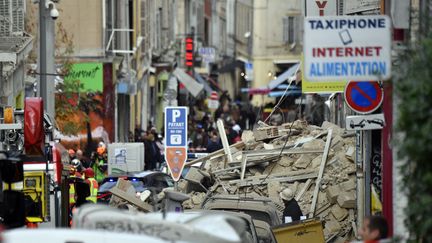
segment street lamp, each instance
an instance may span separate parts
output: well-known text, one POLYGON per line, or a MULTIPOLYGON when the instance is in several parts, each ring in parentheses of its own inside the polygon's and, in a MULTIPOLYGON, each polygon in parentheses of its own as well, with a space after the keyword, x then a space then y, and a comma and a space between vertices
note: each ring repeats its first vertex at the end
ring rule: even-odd
POLYGON ((54 97, 54 84, 53 80, 47 81, 47 73, 54 73, 54 48, 46 48, 49 46, 54 46, 55 40, 55 30, 53 22, 55 20, 59 17, 59 13, 53 1, 45 0, 39 0, 39 71, 40 75, 39 84, 39 94, 42 98, 44 102, 44 108, 48 114, 52 117, 54 117, 54 108, 55 104, 54 97))

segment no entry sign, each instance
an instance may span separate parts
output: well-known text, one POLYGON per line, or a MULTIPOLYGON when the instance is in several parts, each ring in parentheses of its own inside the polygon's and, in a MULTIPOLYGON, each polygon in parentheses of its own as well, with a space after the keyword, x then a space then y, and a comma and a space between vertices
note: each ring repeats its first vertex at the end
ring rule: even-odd
POLYGON ((378 82, 374 81, 363 82, 359 82, 351 81, 346 85, 344 94, 347 105, 353 110, 359 113, 363 114, 367 114, 372 112, 379 108, 383 100, 383 91, 378 82))

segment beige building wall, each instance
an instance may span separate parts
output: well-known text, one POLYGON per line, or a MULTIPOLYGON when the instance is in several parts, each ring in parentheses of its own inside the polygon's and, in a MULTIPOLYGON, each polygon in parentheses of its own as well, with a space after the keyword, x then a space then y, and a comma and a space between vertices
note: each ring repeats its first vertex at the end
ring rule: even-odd
POLYGON ((104 54, 102 16, 102 0, 67 0, 58 2, 56 5, 60 13, 59 18, 56 20, 61 23, 66 31, 71 34, 74 51, 74 56, 84 57, 103 56, 104 54))
MULTIPOLYGON (((254 69, 254 78, 251 85, 254 88, 266 87, 271 80, 275 78, 275 73, 286 71, 277 66, 276 63, 292 63, 300 60, 302 45, 301 46, 303 32, 302 28, 303 22, 302 5, 302 1, 298 0, 293 1, 277 0, 255 0, 253 9, 252 52, 252 58, 254 69), (294 34, 294 41, 290 43, 286 42, 287 28, 291 28, 294 34), (290 27, 286 26, 286 22, 289 17, 295 22, 290 27)), ((253 103, 256 105, 272 100, 273 99, 267 97, 263 98, 258 96, 253 98, 253 103)))

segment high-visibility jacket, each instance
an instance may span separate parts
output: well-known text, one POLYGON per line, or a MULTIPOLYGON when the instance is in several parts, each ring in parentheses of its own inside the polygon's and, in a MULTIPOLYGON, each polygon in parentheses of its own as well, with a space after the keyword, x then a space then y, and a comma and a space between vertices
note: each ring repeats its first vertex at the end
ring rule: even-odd
POLYGON ((103 167, 101 166, 105 165, 105 161, 101 159, 102 160, 98 160, 98 163, 95 162, 92 167, 93 170, 95 174, 94 178, 96 179, 98 183, 101 183, 105 177, 106 176, 104 171, 102 171, 100 167, 103 167))
POLYGON ((87 181, 89 182, 90 188, 90 196, 85 199, 91 201, 94 203, 98 202, 97 201, 98 186, 98 182, 93 178, 88 178, 87 181))
POLYGON ((75 204, 75 190, 74 183, 70 183, 69 186, 69 203, 70 205, 75 204))

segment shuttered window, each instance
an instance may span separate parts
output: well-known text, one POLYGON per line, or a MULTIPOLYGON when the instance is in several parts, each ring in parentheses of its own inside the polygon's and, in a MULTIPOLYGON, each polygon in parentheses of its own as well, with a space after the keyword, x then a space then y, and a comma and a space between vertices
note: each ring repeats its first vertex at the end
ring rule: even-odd
POLYGON ((296 31, 298 31, 298 29, 296 27, 297 22, 295 17, 293 16, 288 16, 283 18, 283 39, 284 43, 289 44, 295 43, 296 41, 296 31))

